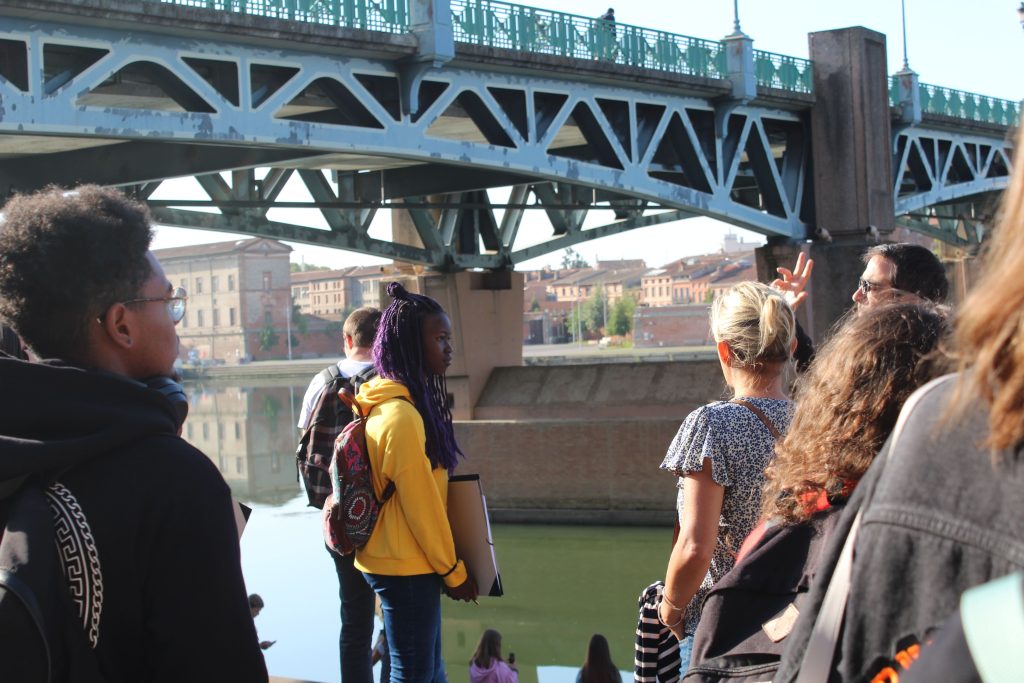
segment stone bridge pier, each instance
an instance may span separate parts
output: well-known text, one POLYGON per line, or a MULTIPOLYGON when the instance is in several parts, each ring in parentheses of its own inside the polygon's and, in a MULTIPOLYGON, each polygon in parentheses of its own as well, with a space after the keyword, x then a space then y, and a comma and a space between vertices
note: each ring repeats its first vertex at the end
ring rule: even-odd
POLYGON ((814 78, 815 103, 811 110, 813 184, 815 201, 813 241, 801 243, 774 241, 757 251, 758 278, 763 281, 774 279, 777 266, 791 267, 802 250, 816 261, 806 306, 800 315, 807 330, 817 342, 851 305, 851 297, 863 268, 861 256, 869 246, 892 236, 895 207, 893 192, 891 114, 889 102, 885 35, 860 27, 810 33, 810 56, 815 65, 814 78))

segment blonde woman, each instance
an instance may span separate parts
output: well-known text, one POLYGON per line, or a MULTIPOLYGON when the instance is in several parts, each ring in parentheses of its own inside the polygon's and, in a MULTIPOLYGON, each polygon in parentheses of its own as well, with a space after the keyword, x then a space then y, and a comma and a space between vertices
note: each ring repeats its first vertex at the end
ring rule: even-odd
POLYGON ((669 560, 657 617, 680 642, 680 658, 685 671, 704 595, 734 564, 736 551, 759 519, 765 468, 772 455, 776 438, 787 430, 792 414, 792 405, 785 393, 785 370, 795 347, 795 323, 792 311, 780 293, 763 284, 749 282, 737 284, 716 300, 712 307, 711 326, 723 375, 733 397, 731 401, 716 401, 693 411, 684 421, 660 467, 678 476, 678 513, 680 530, 669 560))

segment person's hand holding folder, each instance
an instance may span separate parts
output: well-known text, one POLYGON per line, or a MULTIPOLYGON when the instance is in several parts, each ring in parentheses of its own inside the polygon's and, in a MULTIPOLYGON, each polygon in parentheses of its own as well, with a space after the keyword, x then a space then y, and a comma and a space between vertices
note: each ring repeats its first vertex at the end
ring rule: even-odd
POLYGON ((449 597, 454 600, 459 600, 468 602, 475 601, 478 596, 478 588, 476 583, 471 576, 467 576, 467 579, 460 585, 453 588, 446 588, 446 592, 449 597))

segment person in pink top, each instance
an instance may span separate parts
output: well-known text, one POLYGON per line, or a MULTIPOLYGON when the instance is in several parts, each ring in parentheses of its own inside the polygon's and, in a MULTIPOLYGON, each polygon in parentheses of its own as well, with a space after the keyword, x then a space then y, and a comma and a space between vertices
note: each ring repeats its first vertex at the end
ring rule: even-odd
POLYGON ((473 657, 470 662, 470 683, 518 683, 518 672, 513 663, 512 655, 510 655, 510 662, 506 662, 501 656, 501 634, 494 629, 488 629, 483 632, 473 657))

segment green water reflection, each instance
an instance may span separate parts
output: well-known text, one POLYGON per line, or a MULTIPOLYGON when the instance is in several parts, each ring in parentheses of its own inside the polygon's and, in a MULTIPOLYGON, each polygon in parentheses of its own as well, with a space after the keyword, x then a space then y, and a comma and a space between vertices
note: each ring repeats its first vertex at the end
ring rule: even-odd
MULTIPOLYGON (((325 682, 338 681, 337 649, 338 605, 336 576, 321 541, 319 513, 306 506, 295 475, 294 454, 299 406, 305 383, 280 386, 189 386, 191 405, 184 437, 207 454, 240 500, 253 504, 255 509, 242 541, 243 570, 250 590, 261 593, 268 605, 256 623, 262 637, 278 641, 266 654, 271 674, 325 682)), ((479 606, 443 600, 444 617, 443 636, 446 665, 451 682, 468 681, 468 661, 484 628, 497 628, 503 635, 505 653, 516 652, 522 683, 537 682, 537 666, 580 666, 591 634, 602 633, 608 638, 615 663, 625 672, 632 669, 637 593, 651 582, 662 577, 669 553, 670 529, 504 525, 492 528, 506 593, 503 598, 482 598, 479 606)), ((545 675, 544 683, 565 679, 545 675)), ((575 674, 564 676, 571 683, 575 674)))
POLYGON ((632 670, 638 593, 652 581, 662 577, 670 548, 671 530, 646 528, 521 525, 494 525, 493 535, 506 592, 505 597, 482 599, 480 606, 444 601, 443 648, 450 681, 468 681, 468 662, 482 630, 494 627, 503 634, 503 652, 514 651, 520 666, 520 682, 536 682, 536 666, 554 665, 581 666, 591 634, 602 633, 608 638, 614 660, 620 669, 632 670))

